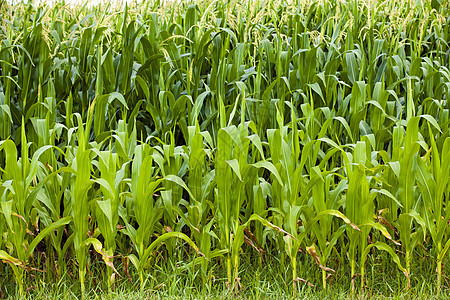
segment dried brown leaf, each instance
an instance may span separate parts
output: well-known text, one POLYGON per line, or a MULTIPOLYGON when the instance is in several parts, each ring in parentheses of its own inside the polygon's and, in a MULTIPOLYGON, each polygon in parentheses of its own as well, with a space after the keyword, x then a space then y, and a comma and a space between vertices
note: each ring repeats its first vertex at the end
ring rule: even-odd
POLYGON ((129 271, 129 259, 127 257, 123 257, 122 260, 123 263, 122 266, 125 276, 130 280, 130 283, 133 283, 132 277, 130 276, 129 271))
POLYGON ((335 273, 335 270, 332 269, 324 266, 320 263, 320 259, 316 252, 315 245, 313 244, 312 246, 308 247, 307 246, 307 251, 314 259, 317 265, 323 270, 327 272, 331 272, 335 273))
POLYGON ((21 219, 26 225, 27 227, 28 225, 28 224, 24 217, 23 216, 16 213, 15 212, 11 212, 11 215, 15 216, 21 219))
POLYGON ((296 282, 301 282, 307 284, 307 286, 314 287, 315 287, 315 285, 302 278, 298 277, 297 278, 293 280, 296 282))
POLYGON ((245 238, 249 237, 253 242, 251 246, 255 248, 260 254, 265 254, 265 251, 259 243, 257 239, 249 229, 245 228, 244 231, 244 241, 245 243, 245 238))
POLYGON ((105 259, 104 257, 105 264, 113 270, 118 276, 122 278, 122 277, 115 268, 113 262, 108 259, 105 259))

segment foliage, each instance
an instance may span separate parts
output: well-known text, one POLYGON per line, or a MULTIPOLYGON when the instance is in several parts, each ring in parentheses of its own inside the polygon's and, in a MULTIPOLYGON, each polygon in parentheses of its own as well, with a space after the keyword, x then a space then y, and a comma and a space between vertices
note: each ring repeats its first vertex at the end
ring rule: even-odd
POLYGON ((325 290, 335 276, 346 276, 352 293, 356 292, 355 280, 360 282, 361 292, 369 286, 366 269, 374 257, 382 257, 384 269, 396 266, 404 288, 414 288, 418 257, 431 257, 436 265, 436 290, 441 288, 444 277, 443 265, 450 247, 449 233, 450 157, 449 115, 450 81, 449 61, 450 25, 450 4, 444 0, 352 1, 216 1, 150 1, 121 6, 110 1, 96 6, 12 4, 0 2, 0 237, 0 273, 13 272, 19 296, 26 291, 26 276, 42 270, 53 282, 67 272, 78 273, 82 298, 90 265, 102 262, 103 279, 110 292, 117 281, 137 273, 142 290, 150 273, 164 265, 187 260, 181 269, 206 286, 215 280, 219 268, 226 270, 224 286, 237 294, 244 283, 242 257, 249 257, 261 270, 270 256, 278 259, 282 270, 289 270, 289 282, 294 294, 301 289, 302 261, 314 260, 320 273, 320 283, 325 290))

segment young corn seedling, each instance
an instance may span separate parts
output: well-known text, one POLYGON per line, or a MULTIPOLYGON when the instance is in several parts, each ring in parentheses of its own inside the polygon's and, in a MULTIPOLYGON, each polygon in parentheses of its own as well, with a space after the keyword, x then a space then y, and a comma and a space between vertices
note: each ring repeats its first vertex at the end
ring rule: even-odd
MULTIPOLYGON (((188 203, 182 205, 187 209, 187 214, 182 218, 186 219, 185 223, 191 227, 192 237, 205 257, 199 257, 202 273, 202 280, 205 285, 207 281, 207 274, 209 277, 208 265, 210 259, 223 254, 219 249, 211 251, 211 239, 214 235, 212 229, 214 218, 208 219, 212 204, 210 200, 215 183, 215 170, 208 171, 206 167, 207 160, 211 153, 209 149, 205 149, 203 134, 207 136, 207 140, 211 140, 210 136, 205 132, 200 132, 198 124, 188 128, 189 134, 188 146, 189 152, 186 151, 189 155, 188 187, 193 196, 188 203)), ((181 212, 180 216, 184 216, 181 212)))
POLYGON ((430 232, 434 247, 436 252, 435 257, 437 265, 437 291, 439 292, 441 288, 442 276, 443 273, 442 266, 445 255, 450 247, 450 240, 446 239, 448 235, 448 221, 450 217, 450 211, 444 206, 444 199, 449 199, 449 193, 450 163, 450 137, 446 138, 440 153, 430 128, 431 148, 430 146, 431 156, 430 163, 427 167, 426 162, 427 157, 417 159, 418 165, 416 175, 418 186, 420 189, 424 203, 423 216, 424 222, 428 231, 430 232))
POLYGON ((117 272, 114 267, 113 258, 116 247, 117 226, 119 221, 119 206, 121 206, 120 200, 122 183, 125 176, 128 163, 123 164, 119 170, 117 166, 117 154, 110 151, 98 151, 98 167, 100 171, 100 177, 94 180, 94 181, 100 185, 100 190, 102 194, 102 199, 96 201, 96 216, 99 230, 104 239, 104 242, 106 257, 105 261, 108 267, 107 278, 108 289, 110 290, 114 281, 113 271, 117 272))
MULTIPOLYGON (((415 195, 417 164, 420 146, 418 142, 418 129, 419 117, 412 117, 409 121, 406 131, 406 135, 403 140, 403 149, 398 150, 399 159, 398 164, 398 178, 399 184, 397 194, 401 207, 401 213, 398 218, 397 222, 401 241, 405 251, 405 262, 406 276, 408 277, 407 288, 411 287, 409 277, 411 273, 411 266, 412 254, 419 240, 421 235, 413 233, 413 219, 424 228, 424 224, 423 217, 419 214, 420 210, 419 200, 415 195)), ((403 129, 397 126, 394 131, 397 140, 403 129)))
MULTIPOLYGON (((21 127, 21 157, 18 161, 16 145, 10 140, 3 141, 0 146, 0 150, 4 151, 6 158, 6 164, 3 177, 3 191, 1 206, 2 212, 8 228, 8 234, 14 247, 14 256, 0 249, 0 257, 4 262, 8 262, 13 270, 16 279, 19 295, 23 295, 24 289, 24 282, 26 274, 26 269, 30 269, 29 261, 38 243, 54 230, 69 223, 73 219, 70 217, 66 217, 52 223, 31 240, 26 237, 30 232, 28 222, 31 218, 31 212, 38 193, 43 187, 45 180, 36 185, 35 179, 39 166, 39 158, 44 152, 53 149, 50 145, 38 149, 33 155, 30 162, 27 142, 24 125, 21 127)), ((56 175, 54 173, 48 177, 56 175)))
POLYGON ((373 221, 374 201, 377 195, 376 191, 371 191, 370 187, 371 181, 371 177, 367 176, 365 164, 367 163, 366 150, 367 146, 365 142, 357 142, 352 156, 346 152, 343 153, 343 160, 347 162, 345 167, 348 178, 348 191, 346 197, 345 214, 350 220, 350 221, 361 229, 360 231, 351 230, 347 230, 347 234, 349 241, 349 247, 348 251, 351 269, 351 289, 353 294, 355 290, 356 262, 356 258, 359 253, 359 258, 361 282, 361 290, 363 290, 365 283, 365 263, 369 250, 374 247, 388 252, 394 261, 405 274, 406 270, 401 264, 397 255, 390 246, 383 242, 379 241, 368 245, 367 238, 372 229, 378 229, 387 239, 392 239, 385 227, 380 224, 373 221), (353 155, 352 164, 348 163, 353 155))
MULTIPOLYGON (((47 151, 40 156, 40 161, 44 166, 40 167, 37 176, 38 182, 45 182, 42 189, 37 194, 37 201, 33 202, 33 207, 38 211, 40 220, 45 227, 49 226, 54 222, 58 221, 62 217, 70 216, 71 213, 69 209, 70 205, 66 202, 67 198, 63 195, 68 192, 70 181, 70 173, 64 172, 64 167, 60 168, 61 165, 58 163, 58 159, 62 155, 55 155, 55 152, 61 154, 61 150, 56 151, 47 151)), ((47 256, 50 261, 58 260, 55 266, 56 272, 58 277, 64 273, 66 266, 65 260, 66 252, 69 248, 73 235, 65 241, 67 244, 63 243, 65 227, 60 227, 52 233, 51 232, 46 240, 47 256)), ((39 137, 38 148, 48 145, 54 146, 58 137, 62 135, 65 130, 60 126, 56 125, 51 131, 49 128, 49 123, 47 118, 45 119, 31 119, 34 128, 39 137)))
POLYGON ((351 226, 354 230, 361 231, 356 225, 351 223, 347 217, 339 211, 339 202, 341 194, 347 187, 347 181, 341 180, 334 190, 331 190, 334 174, 329 171, 320 171, 319 167, 314 167, 311 181, 314 182, 311 192, 313 207, 305 206, 304 211, 307 226, 305 232, 312 231, 317 239, 317 246, 313 244, 307 248, 308 253, 312 255, 316 262, 322 270, 322 283, 323 289, 326 289, 327 272, 336 272, 333 269, 326 267, 326 263, 331 254, 332 250, 336 244, 339 238, 345 231, 346 227, 351 226), (334 223, 332 217, 336 217, 342 219, 346 224, 339 227, 334 223), (314 179, 316 176, 318 180, 314 179))
POLYGON ((79 266, 78 270, 81 289, 81 294, 84 299, 85 295, 85 280, 87 257, 88 246, 85 242, 88 238, 87 234, 88 230, 88 218, 90 213, 89 204, 89 190, 91 189, 93 182, 91 179, 91 151, 88 147, 88 142, 87 137, 89 134, 89 128, 88 124, 85 131, 83 123, 79 114, 75 114, 77 118, 78 123, 77 138, 78 144, 75 150, 76 153, 71 165, 71 170, 73 181, 70 187, 71 197, 71 209, 73 218, 74 232, 74 239, 73 244, 79 266))
POLYGON ((219 129, 217 147, 215 159, 216 180, 217 186, 215 204, 217 215, 217 221, 220 234, 219 239, 222 249, 226 250, 227 282, 230 289, 234 285, 238 275, 236 267, 238 257, 234 256, 232 251, 233 239, 240 224, 240 209, 243 203, 245 197, 242 191, 244 183, 243 178, 241 174, 251 168, 247 164, 247 153, 244 148, 248 143, 243 144, 239 130, 234 126, 219 129))
MULTIPOLYGON (((136 230, 125 218, 126 225, 126 229, 121 231, 129 237, 133 244, 137 255, 133 254, 128 255, 128 259, 132 262, 139 274, 141 289, 144 289, 144 270, 149 267, 149 260, 156 248, 169 239, 174 238, 178 238, 186 241, 193 249, 199 253, 198 248, 189 237, 180 232, 166 232, 153 241, 151 239, 152 235, 156 233, 157 224, 161 218, 164 210, 163 204, 159 196, 155 202, 156 197, 155 193, 159 191, 158 187, 165 179, 158 177, 153 164, 152 148, 148 144, 137 145, 132 163, 131 188, 132 201, 134 216, 138 227, 136 230)), ((178 181, 179 177, 175 177, 178 178, 173 180, 178 181)))
MULTIPOLYGON (((240 209, 248 195, 253 195, 245 192, 249 190, 253 193, 253 187, 257 179, 257 168, 264 168, 276 174, 278 174, 273 164, 266 161, 261 161, 251 165, 247 163, 247 155, 250 141, 247 137, 248 125, 242 122, 239 127, 231 126, 219 129, 216 158, 216 181, 217 185, 215 205, 218 213, 217 218, 218 225, 220 232, 219 240, 223 250, 227 252, 226 256, 228 285, 231 290, 233 286, 237 287, 239 279, 238 275, 239 261, 239 250, 244 240, 244 230, 251 221, 258 221, 263 225, 286 234, 286 231, 255 214, 251 215, 246 222, 241 223, 240 209)), ((276 175, 277 180, 281 181, 279 175, 276 175)))
MULTIPOLYGON (((170 144, 163 144, 162 147, 158 146, 153 147, 155 150, 152 155, 155 162, 159 168, 159 171, 165 179, 168 175, 179 177, 177 178, 183 177, 186 170, 186 166, 184 150, 181 146, 175 147, 175 140, 172 133, 169 133, 170 137, 170 144)), ((164 207, 164 212, 163 217, 167 232, 172 230, 179 231, 181 230, 177 211, 183 199, 183 191, 182 186, 169 180, 163 180, 162 185, 164 190, 161 194, 164 207)), ((170 256, 172 256, 175 249, 175 240, 168 240, 166 243, 166 248, 168 251, 170 256)))

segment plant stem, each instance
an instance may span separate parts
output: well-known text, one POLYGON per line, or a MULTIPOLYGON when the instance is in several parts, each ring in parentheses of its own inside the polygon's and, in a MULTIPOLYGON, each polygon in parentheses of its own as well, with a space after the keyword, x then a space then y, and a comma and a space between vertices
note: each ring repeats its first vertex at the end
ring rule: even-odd
POLYGON ((228 254, 227 257, 227 274, 228 282, 231 288, 232 286, 232 265, 231 254, 228 254))
POLYGON ((140 285, 141 291, 143 290, 144 284, 144 276, 143 271, 141 268, 139 271, 140 285))
POLYGON ((355 282, 354 274, 355 276, 355 260, 353 257, 351 260, 351 295, 354 295, 355 287, 354 280, 355 282))
POLYGON ((365 291, 364 290, 364 281, 365 271, 364 262, 363 264, 361 260, 360 264, 361 264, 360 270, 361 276, 361 292, 365 291))
POLYGON ((326 287, 326 271, 324 270, 322 270, 322 280, 323 288, 325 291, 326 287))
POLYGON ((439 254, 437 262, 437 293, 439 294, 441 286, 442 270, 442 259, 439 254))
POLYGON ((80 267, 82 266, 80 264, 79 273, 79 277, 81 288, 81 298, 84 299, 85 299, 85 272, 84 268, 80 267))
POLYGON ((406 250, 405 257, 406 270, 408 275, 407 290, 411 289, 410 288, 409 278, 410 270, 410 251, 408 250, 406 250))
POLYGON ((293 292, 294 298, 297 294, 297 260, 295 255, 291 260, 292 269, 293 281, 293 292))
POLYGON ((19 275, 17 279, 18 280, 19 292, 19 296, 22 297, 24 292, 24 270, 20 268, 19 269, 19 275))

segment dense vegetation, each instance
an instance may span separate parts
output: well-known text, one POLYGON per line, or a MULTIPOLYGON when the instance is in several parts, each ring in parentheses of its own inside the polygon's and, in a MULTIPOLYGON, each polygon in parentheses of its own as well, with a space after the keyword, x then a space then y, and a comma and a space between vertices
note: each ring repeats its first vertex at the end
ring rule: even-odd
POLYGON ((425 276, 436 293, 442 289, 450 244, 449 234, 450 154, 449 120, 450 76, 450 3, 445 0, 359 1, 355 0, 289 1, 274 0, 222 1, 205 0, 194 3, 189 1, 135 4, 127 7, 109 3, 92 8, 65 5, 43 6, 0 3, 0 256, 1 292, 23 295, 36 277, 47 285, 57 284, 63 278, 79 280, 77 295, 85 296, 85 284, 92 286, 93 270, 104 279, 96 284, 106 290, 113 290, 118 282, 130 282, 135 289, 165 288, 153 279, 155 270, 172 270, 184 275, 190 285, 206 291, 217 284, 238 296, 257 272, 271 270, 286 280, 285 294, 295 295, 314 283, 317 290, 344 286, 349 294, 361 293, 377 284, 373 272, 385 273, 398 283, 397 290, 413 290, 425 276))

